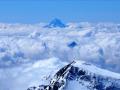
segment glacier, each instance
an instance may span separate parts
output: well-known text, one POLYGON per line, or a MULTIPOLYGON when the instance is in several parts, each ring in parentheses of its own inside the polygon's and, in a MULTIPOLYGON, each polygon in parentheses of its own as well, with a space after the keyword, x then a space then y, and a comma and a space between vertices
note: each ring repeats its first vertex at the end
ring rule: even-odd
MULTIPOLYGON (((25 90, 29 87, 34 86, 38 86, 45 83, 47 85, 48 81, 42 79, 46 79, 47 75, 52 75, 58 70, 66 63, 73 61, 71 60, 76 60, 81 61, 81 60, 94 65, 100 68, 109 70, 115 72, 120 73, 120 24, 114 23, 91 23, 87 22, 73 23, 68 23, 64 25, 67 27, 60 28, 55 21, 55 28, 53 23, 51 28, 46 28, 45 26, 50 24, 43 23, 33 24, 25 24, 15 23, 17 24, 0 23, 0 90, 25 90)), ((100 74, 104 74, 101 69, 100 74)), ((111 75, 116 77, 118 77, 115 75, 111 75)), ((107 75, 109 74, 105 74, 105 76, 107 75)))

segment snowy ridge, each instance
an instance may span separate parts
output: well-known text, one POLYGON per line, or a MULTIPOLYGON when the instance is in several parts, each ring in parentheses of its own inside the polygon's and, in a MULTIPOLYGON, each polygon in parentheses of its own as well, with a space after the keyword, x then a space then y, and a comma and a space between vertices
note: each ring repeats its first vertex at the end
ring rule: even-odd
POLYGON ((80 68, 86 71, 93 73, 95 73, 102 76, 109 77, 113 78, 120 79, 120 74, 116 73, 103 69, 96 67, 95 65, 89 64, 83 61, 77 61, 77 64, 76 62, 75 66, 80 68))
MULTIPOLYGON (((64 82, 63 85, 59 88, 57 89, 46 89, 49 90, 81 90, 79 89, 88 90, 119 90, 120 88, 120 74, 115 73, 102 69, 99 68, 93 65, 88 64, 82 61, 78 61, 75 65, 74 64, 68 72, 67 76, 61 79, 64 81, 58 80, 59 84, 61 84, 61 82, 64 82), (61 88, 62 87, 64 88, 61 89, 61 88)), ((42 85, 38 86, 40 87, 33 87, 26 89, 29 90, 44 90, 48 86, 44 85, 40 86, 42 85)), ((55 78, 54 76, 53 79, 55 78)))

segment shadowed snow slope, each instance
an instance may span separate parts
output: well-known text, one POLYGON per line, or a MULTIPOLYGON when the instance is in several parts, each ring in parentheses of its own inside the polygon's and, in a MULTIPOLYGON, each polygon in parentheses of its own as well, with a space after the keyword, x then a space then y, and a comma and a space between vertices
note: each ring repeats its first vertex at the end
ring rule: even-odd
MULTIPOLYGON (((93 65, 85 63, 84 61, 77 61, 75 65, 72 65, 72 66, 69 70, 67 74, 65 76, 61 76, 61 79, 59 79, 55 82, 59 82, 59 85, 56 85, 60 88, 58 89, 52 89, 55 90, 120 90, 120 74, 115 73, 102 69, 99 68, 93 65), (64 88, 63 89, 59 89, 62 87, 64 86, 64 88), (62 85, 61 82, 64 82, 62 85)), ((44 90, 45 89, 40 89, 41 87, 40 85, 39 87, 35 87, 32 89, 32 87, 29 89, 26 90, 44 90)), ((55 76, 59 74, 57 74, 51 78, 54 80, 55 80, 56 77, 55 76)), ((47 83, 51 86, 49 87, 52 87, 51 84, 47 83)), ((57 76, 57 78, 60 78, 60 76, 57 76)), ((42 87, 44 86, 42 83, 42 87)), ((50 80, 49 82, 51 82, 50 80)))

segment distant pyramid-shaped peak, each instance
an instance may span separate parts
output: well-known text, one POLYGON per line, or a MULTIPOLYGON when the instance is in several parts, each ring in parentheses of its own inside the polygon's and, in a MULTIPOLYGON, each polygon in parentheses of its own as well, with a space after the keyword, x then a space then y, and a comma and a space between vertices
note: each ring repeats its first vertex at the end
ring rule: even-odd
POLYGON ((51 28, 55 28, 60 27, 61 28, 65 28, 66 26, 60 19, 56 18, 52 20, 46 27, 51 28))

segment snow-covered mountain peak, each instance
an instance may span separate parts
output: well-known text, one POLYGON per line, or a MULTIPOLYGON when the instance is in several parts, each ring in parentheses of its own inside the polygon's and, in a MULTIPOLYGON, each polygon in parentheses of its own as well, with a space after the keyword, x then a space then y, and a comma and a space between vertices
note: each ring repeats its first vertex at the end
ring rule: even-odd
POLYGON ((44 27, 53 28, 58 28, 56 27, 61 28, 65 28, 66 26, 60 19, 56 18, 54 19, 47 25, 44 27))
POLYGON ((82 90, 80 89, 85 90, 120 90, 120 74, 115 73, 102 69, 99 68, 93 65, 87 63, 83 61, 77 61, 74 65, 73 63, 75 62, 69 63, 71 64, 66 65, 62 68, 54 75, 50 81, 49 85, 41 85, 38 87, 33 87, 26 89, 29 90, 82 90))

